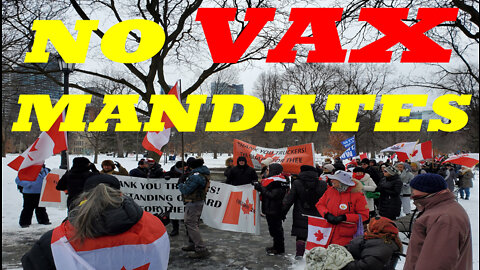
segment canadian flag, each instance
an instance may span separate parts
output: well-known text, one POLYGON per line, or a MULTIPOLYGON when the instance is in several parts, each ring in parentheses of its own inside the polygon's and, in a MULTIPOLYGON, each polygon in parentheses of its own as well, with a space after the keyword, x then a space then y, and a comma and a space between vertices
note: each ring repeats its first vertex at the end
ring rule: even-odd
POLYGON ((432 144, 431 140, 423 143, 417 144, 414 148, 413 152, 409 153, 409 157, 410 161, 415 162, 430 159, 434 158, 433 157, 432 144))
POLYGON ((8 164, 8 166, 17 171, 19 179, 26 181, 35 181, 40 172, 45 160, 54 155, 59 153, 64 150, 67 150, 67 141, 66 132, 60 131, 59 130, 60 123, 64 121, 64 114, 62 113, 49 130, 40 134, 40 135, 30 147, 18 157, 8 164))
POLYGON ((324 219, 319 217, 308 216, 308 234, 306 248, 308 250, 318 246, 322 247, 327 248, 330 243, 332 234, 332 228, 331 224, 324 219))
MULTIPOLYGON (((147 133, 143 140, 142 145, 145 149, 156 152, 161 156, 163 153, 161 150, 163 146, 167 144, 169 140, 171 132, 171 128, 175 126, 166 114, 164 111, 162 118, 162 122, 164 123, 164 130, 159 132, 147 132, 147 133)), ((178 81, 167 94, 176 96, 179 101, 180 99, 179 92, 177 87, 178 81)))
POLYGON ((74 229, 68 220, 53 230, 51 241, 51 249, 56 269, 78 269, 87 270, 104 269, 127 270, 167 269, 169 260, 170 246, 168 235, 164 226, 158 218, 147 212, 143 212, 141 219, 127 231, 116 235, 108 235, 95 238, 86 238, 83 243, 78 240, 72 240, 74 229))

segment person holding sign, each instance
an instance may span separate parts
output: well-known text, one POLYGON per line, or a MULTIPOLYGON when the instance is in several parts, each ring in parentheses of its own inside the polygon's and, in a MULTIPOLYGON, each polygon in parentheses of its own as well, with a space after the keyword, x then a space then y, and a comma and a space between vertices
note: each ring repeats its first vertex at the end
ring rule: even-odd
POLYGON ((248 166, 247 161, 248 160, 244 157, 241 156, 237 158, 237 166, 233 167, 228 177, 227 178, 226 184, 228 184, 236 186, 248 184, 251 184, 258 181, 258 176, 255 171, 252 167, 248 166))
POLYGON ((324 217, 332 225, 332 235, 330 244, 336 244, 344 246, 350 242, 357 231, 360 220, 367 220, 369 216, 369 209, 364 195, 362 191, 362 184, 357 180, 352 178, 352 174, 344 171, 336 171, 334 175, 328 176, 332 183, 331 185, 317 203, 316 207, 320 215, 324 217))
POLYGON ((182 248, 183 251, 194 251, 195 253, 190 255, 191 258, 206 258, 210 254, 205 245, 201 236, 199 229, 200 218, 202 213, 204 202, 209 185, 210 173, 209 169, 204 164, 204 160, 200 158, 198 159, 188 159, 187 164, 192 170, 185 181, 183 177, 179 178, 179 182, 178 187, 183 196, 185 207, 184 221, 189 241, 189 245, 182 248))
POLYGON ((40 224, 48 225, 51 224, 45 207, 39 207, 40 195, 42 187, 43 181, 46 176, 50 171, 50 169, 45 167, 44 164, 36 180, 34 181, 28 181, 22 180, 17 176, 15 180, 19 190, 23 196, 23 209, 20 216, 19 224, 22 228, 26 228, 30 226, 33 214, 34 210, 35 211, 37 222, 40 224))

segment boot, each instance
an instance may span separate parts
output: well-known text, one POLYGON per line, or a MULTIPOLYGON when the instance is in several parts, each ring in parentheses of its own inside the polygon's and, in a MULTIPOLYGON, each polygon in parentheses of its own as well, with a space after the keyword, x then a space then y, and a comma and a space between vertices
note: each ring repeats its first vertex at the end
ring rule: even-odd
POLYGON ((175 229, 175 228, 171 231, 170 236, 177 236, 179 233, 178 229, 175 229))
POLYGON ((182 250, 187 252, 191 251, 195 251, 195 247, 192 243, 191 245, 185 246, 181 248, 182 250))
POLYGON ((305 250, 305 241, 301 240, 297 240, 296 243, 296 257, 294 258, 300 257, 299 259, 303 257, 305 250))
POLYGON ((206 249, 196 250, 195 253, 190 254, 189 257, 195 259, 202 259, 208 257, 210 254, 210 252, 205 248, 206 249))

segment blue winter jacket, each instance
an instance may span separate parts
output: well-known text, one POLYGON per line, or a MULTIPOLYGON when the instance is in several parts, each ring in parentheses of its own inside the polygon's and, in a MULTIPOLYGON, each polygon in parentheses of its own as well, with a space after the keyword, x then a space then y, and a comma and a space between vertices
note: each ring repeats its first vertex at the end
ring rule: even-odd
POLYGON ((34 181, 28 181, 20 180, 17 176, 15 180, 15 181, 17 185, 23 187, 23 191, 21 192, 28 194, 40 194, 41 192, 43 180, 50 171, 50 169, 46 168, 42 168, 36 180, 34 181))
POLYGON ((202 166, 197 168, 193 169, 190 175, 184 183, 180 183, 178 186, 179 189, 182 194, 186 195, 190 194, 196 190, 198 186, 204 187, 206 183, 206 180, 204 176, 203 176, 199 174, 204 174, 209 175, 210 173, 209 169, 205 166, 202 166))

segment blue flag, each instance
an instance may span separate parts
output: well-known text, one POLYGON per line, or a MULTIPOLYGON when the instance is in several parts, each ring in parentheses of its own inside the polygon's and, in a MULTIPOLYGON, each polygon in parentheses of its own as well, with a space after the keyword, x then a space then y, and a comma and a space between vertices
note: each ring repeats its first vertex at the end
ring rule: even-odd
POLYGON ((349 148, 353 145, 355 145, 355 136, 353 136, 341 142, 344 147, 348 149, 349 148))
POLYGON ((340 157, 341 160, 352 158, 352 157, 357 156, 356 151, 355 143, 354 143, 349 147, 347 149, 340 157))

